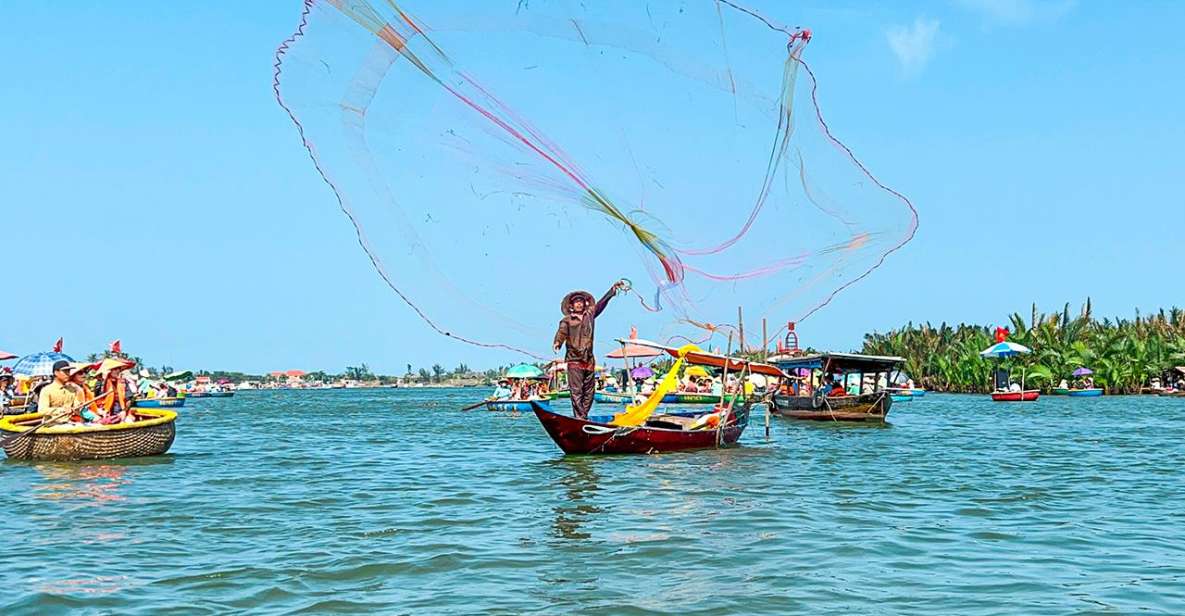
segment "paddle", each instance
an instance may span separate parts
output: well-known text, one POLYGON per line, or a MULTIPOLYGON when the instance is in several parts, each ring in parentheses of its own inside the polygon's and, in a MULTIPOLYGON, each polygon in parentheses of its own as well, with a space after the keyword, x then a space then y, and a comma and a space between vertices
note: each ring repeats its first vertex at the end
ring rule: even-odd
POLYGON ((463 412, 472 410, 485 405, 490 399, 486 399, 479 402, 475 404, 465 407, 460 410, 463 412))
POLYGON ((91 400, 83 402, 69 409, 63 413, 55 415, 48 415, 43 418, 42 422, 31 428, 11 436, 0 439, 0 448, 6 447, 21 438, 29 436, 35 433, 42 428, 62 423, 80 409, 84 407, 97 402, 113 394, 115 392, 108 392, 91 400))

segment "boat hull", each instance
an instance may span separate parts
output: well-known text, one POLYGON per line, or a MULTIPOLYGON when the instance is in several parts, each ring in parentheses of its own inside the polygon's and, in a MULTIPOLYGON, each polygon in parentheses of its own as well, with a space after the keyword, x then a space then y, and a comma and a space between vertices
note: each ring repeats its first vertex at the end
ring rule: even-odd
POLYGON ((884 422, 892 406, 894 398, 884 393, 875 393, 856 396, 826 397, 817 403, 814 397, 774 395, 771 413, 781 416, 801 420, 857 422, 884 422))
MULTIPOLYGON (((721 402, 721 396, 708 393, 674 393, 665 395, 661 402, 664 404, 717 404, 721 402)), ((733 394, 731 401, 726 398, 726 402, 736 403, 741 402, 740 396, 733 394)))
POLYGON ((207 397, 218 398, 228 398, 234 396, 234 392, 207 392, 207 397))
POLYGON ((599 391, 594 394, 594 400, 597 402, 617 404, 625 404, 630 402, 633 400, 633 396, 623 393, 599 391))
POLYGON ((991 400, 998 402, 1025 402, 1038 400, 1040 391, 1032 390, 1020 392, 995 392, 991 394, 991 400))
MULTIPOLYGON (((663 407, 660 414, 677 417, 688 418, 693 418, 705 414, 704 408, 667 408, 663 407)), ((588 420, 594 423, 602 423, 606 424, 612 421, 613 417, 625 410, 618 408, 607 414, 598 413, 598 407, 594 407, 588 418, 588 420)))
POLYGON ((179 408, 184 406, 185 398, 177 397, 170 397, 168 398, 151 398, 134 400, 131 405, 134 408, 179 408))
POLYGON ((1100 388, 1093 388, 1091 389, 1086 389, 1076 390, 1072 389, 1068 391, 1068 395, 1072 397, 1094 397, 1103 396, 1104 390, 1100 388))
MULTIPOLYGON (((532 411, 531 401, 519 400, 503 400, 499 401, 487 401, 486 406, 487 410, 499 412, 505 412, 528 413, 532 411)), ((549 401, 537 401, 546 408, 550 409, 549 401)))
MULTIPOLYGON (((45 428, 27 437, 8 442, 4 447, 5 455, 14 460, 59 461, 127 458, 161 455, 167 452, 174 441, 176 412, 146 409, 135 413, 144 420, 132 424, 67 426, 54 426, 45 428)), ((0 435, 9 436, 26 430, 19 425, 42 417, 38 412, 0 419, 0 435)))
POLYGON ((915 396, 908 394, 891 394, 891 400, 896 403, 909 402, 913 400, 915 396))
POLYGON ((533 410, 546 432, 563 452, 570 455, 587 454, 647 454, 715 448, 719 446, 736 444, 749 421, 749 407, 740 408, 723 429, 689 430, 654 427, 648 426, 623 428, 555 413, 535 403, 533 410))
POLYGON ((1055 388, 1051 390, 1051 395, 1057 395, 1061 396, 1065 395, 1069 395, 1071 390, 1068 388, 1062 388, 1058 387, 1060 388, 1055 388))

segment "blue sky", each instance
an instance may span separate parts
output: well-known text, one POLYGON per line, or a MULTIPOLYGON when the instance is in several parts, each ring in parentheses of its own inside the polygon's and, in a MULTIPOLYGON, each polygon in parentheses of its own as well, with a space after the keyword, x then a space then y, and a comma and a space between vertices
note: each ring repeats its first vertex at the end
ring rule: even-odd
MULTIPOLYGON (((402 371, 407 364, 492 366, 517 358, 449 342, 430 332, 376 277, 270 93, 272 52, 297 23, 299 3, 188 3, 8 2, 0 28, 0 54, 8 60, 0 92, 0 214, 10 285, 1 313, 0 349, 21 353, 45 349, 60 335, 77 355, 101 349, 113 338, 154 365, 258 371, 293 368, 337 370, 363 360, 382 372, 402 371)), ((802 3, 769 11, 781 21, 813 28, 810 59, 821 80, 828 121, 882 178, 914 199, 922 216, 918 237, 871 278, 841 296, 801 334, 814 347, 854 348, 864 331, 888 329, 910 320, 995 322, 1033 302, 1050 311, 1092 296, 1097 313, 1127 315, 1180 301, 1173 272, 1185 204, 1179 145, 1185 138, 1182 120, 1185 4, 1170 2, 1086 3, 1013 0, 965 0, 947 3, 802 3)), ((635 305, 621 302, 600 329, 602 337, 628 328, 635 305)), ((555 303, 556 297, 526 297, 523 301, 555 303)), ((600 278, 574 286, 603 287, 600 278)))

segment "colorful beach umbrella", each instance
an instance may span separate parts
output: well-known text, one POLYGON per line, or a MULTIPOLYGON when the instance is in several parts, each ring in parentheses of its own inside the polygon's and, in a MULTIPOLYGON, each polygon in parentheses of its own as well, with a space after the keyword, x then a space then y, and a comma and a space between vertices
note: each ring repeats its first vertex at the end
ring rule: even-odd
POLYGON ((523 379, 540 378, 544 376, 544 372, 534 365, 526 364, 519 364, 509 369, 505 375, 508 378, 518 378, 523 379))
POLYGON ((639 366, 630 371, 630 376, 635 379, 645 379, 653 376, 654 373, 650 366, 639 366))
POLYGON ((0 361, 8 360, 17 358, 18 356, 14 354, 1 350, 0 351, 0 361))
POLYGON ((612 359, 635 358, 649 358, 661 356, 663 351, 647 347, 628 343, 621 347, 613 350, 607 353, 606 357, 612 359))
POLYGON ((60 352, 43 352, 25 356, 19 359, 12 369, 14 375, 21 377, 52 376, 52 367, 55 362, 62 360, 69 362, 73 362, 72 358, 60 352))
POLYGON ((1002 341, 980 352, 980 357, 991 358, 1002 358, 1011 357, 1017 355, 1030 353, 1031 349, 1017 343, 1002 341))

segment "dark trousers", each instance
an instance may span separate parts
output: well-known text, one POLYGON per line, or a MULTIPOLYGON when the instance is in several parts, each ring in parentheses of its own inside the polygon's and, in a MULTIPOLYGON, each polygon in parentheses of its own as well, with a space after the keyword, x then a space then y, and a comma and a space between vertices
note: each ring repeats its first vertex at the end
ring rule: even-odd
POLYGON ((587 418, 594 401, 596 384, 594 370, 574 366, 570 363, 567 370, 569 390, 571 394, 571 402, 574 416, 583 419, 587 418))

